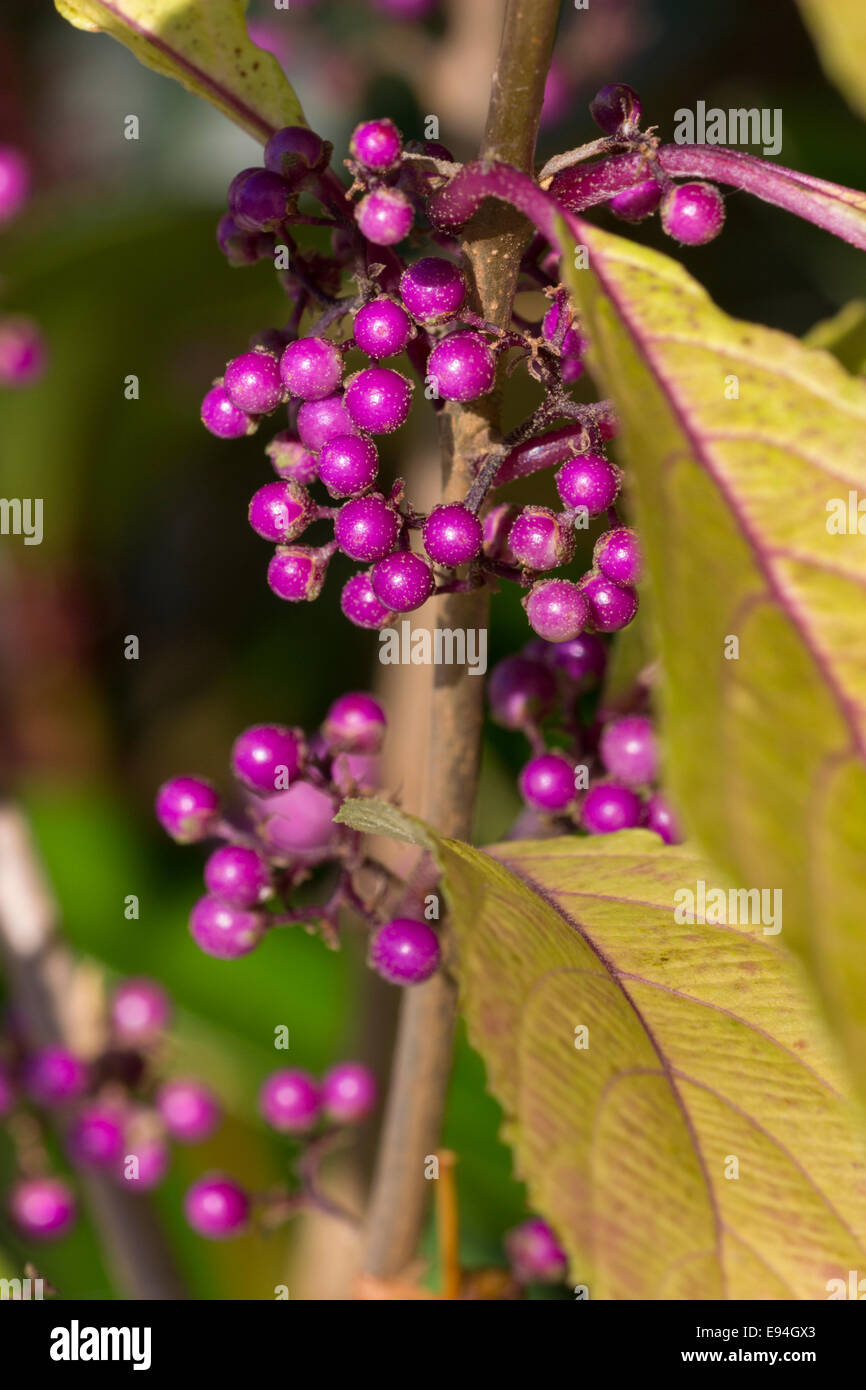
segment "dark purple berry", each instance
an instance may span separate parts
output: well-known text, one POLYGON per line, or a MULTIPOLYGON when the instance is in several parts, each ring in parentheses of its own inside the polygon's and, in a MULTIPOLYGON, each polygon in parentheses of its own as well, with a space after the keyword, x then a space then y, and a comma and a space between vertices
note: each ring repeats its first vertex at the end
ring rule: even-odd
POLYGON ((276 473, 281 477, 294 480, 302 485, 308 485, 317 479, 317 459, 289 430, 278 433, 266 446, 265 451, 276 473))
POLYGON ((260 258, 260 246, 258 234, 246 232, 239 227, 234 217, 230 214, 226 214, 220 220, 217 226, 216 238, 219 247, 231 265, 236 266, 255 264, 260 258))
POLYGON ((562 579, 548 579, 536 583, 523 601, 530 625, 539 636, 550 642, 562 642, 577 637, 584 627, 588 617, 588 605, 580 589, 570 581, 562 579))
POLYGON ((363 236, 374 245, 391 246, 403 240, 411 229, 414 217, 412 205, 407 197, 398 189, 383 187, 374 190, 363 197, 355 208, 355 219, 363 236))
POLYGON ((428 359, 427 374, 434 382, 438 395, 444 400, 471 401, 492 391, 496 372, 495 358, 486 338, 480 333, 467 331, 450 334, 435 346, 428 359))
POLYGON ((625 627, 633 620, 638 608, 638 596, 633 588, 617 585, 600 573, 591 573, 581 583, 580 588, 589 608, 589 619, 594 629, 599 632, 615 632, 625 627))
POLYGON ((654 213, 660 204, 662 196, 662 186, 654 179, 650 178, 639 183, 633 187, 615 195, 610 200, 608 206, 617 217, 630 222, 639 222, 654 213))
POLYGON ((399 519, 397 513, 379 493, 351 500, 340 508, 334 523, 334 537, 341 551, 351 558, 368 562, 382 559, 393 551, 399 532, 399 519))
POLYGON ((573 639, 547 646, 547 658, 555 669, 562 671, 568 680, 578 686, 597 683, 604 673, 607 660, 607 650, 603 641, 597 634, 582 633, 573 639))
POLYGON ((363 572, 352 576, 344 586, 341 596, 341 608, 345 617, 356 626, 367 629, 379 630, 387 625, 396 615, 381 603, 374 593, 368 572, 363 572))
POLYGON ((362 307, 355 316, 353 326, 355 341, 359 349, 375 360, 383 359, 401 353, 408 342, 412 329, 411 321, 402 307, 390 299, 383 297, 374 300, 362 307))
POLYGON ((343 366, 342 353, 332 341, 319 337, 308 337, 297 340, 286 347, 280 360, 279 369, 283 384, 292 396, 306 400, 320 400, 332 396, 342 382, 343 366))
POLYGON ((260 831, 265 837, 269 846, 276 854, 298 859, 303 862, 315 862, 329 855, 341 836, 341 828, 332 821, 338 809, 338 802, 329 791, 300 779, 287 790, 263 799, 256 808, 260 831))
POLYGON ((219 898, 209 895, 203 897, 196 902, 191 912, 189 925, 192 938, 203 952, 215 958, 224 960, 235 959, 247 954, 259 943, 264 931, 264 920, 259 912, 236 908, 219 898))
POLYGON ((227 439, 239 438, 253 431, 254 422, 248 414, 236 406, 232 401, 223 385, 217 383, 204 397, 201 407, 201 420, 207 430, 218 438, 227 439))
POLYGON ((664 231, 681 244, 692 246, 705 244, 713 240, 721 231, 725 218, 725 206, 722 196, 714 185, 703 182, 692 182, 676 186, 666 194, 661 205, 661 220, 664 231))
POLYGON ((268 1076, 260 1089, 259 1104, 262 1115, 269 1125, 280 1132, 299 1134, 308 1131, 316 1124, 321 1106, 319 1087, 311 1075, 300 1069, 282 1069, 268 1076))
POLYGON ((76 1211, 75 1200, 69 1186, 61 1179, 50 1177, 34 1177, 20 1180, 12 1188, 9 1199, 9 1208, 13 1221, 25 1237, 37 1239, 56 1239, 65 1234, 74 1222, 76 1211))
POLYGON ((625 84, 617 83, 603 86, 592 100, 589 107, 592 118, 600 129, 607 135, 615 135, 624 127, 636 127, 640 120, 642 112, 640 99, 631 87, 625 84))
POLYGON ((580 820, 585 830, 591 834, 605 834, 636 827, 641 823, 643 809, 640 797, 628 787, 610 781, 603 781, 597 783, 587 791, 580 809, 580 820))
POLYGON ((220 806, 219 796, 213 786, 205 780, 197 777, 176 777, 164 783, 158 791, 155 806, 157 819, 169 835, 179 843, 190 843, 204 839, 212 832, 219 816, 220 806))
POLYGON ((238 845, 224 845, 213 852, 206 863, 204 871, 204 880, 209 893, 236 907, 247 908, 256 906, 270 892, 270 872, 267 862, 254 848, 238 845))
POLYGON ((549 752, 532 758, 522 769, 519 779, 520 792, 527 805, 543 813, 555 813, 563 811, 574 798, 575 793, 573 765, 561 752, 549 752))
POLYGON ((302 486, 292 479, 269 482, 259 488, 250 501, 248 512, 249 522, 255 532, 264 539, 277 543, 285 544, 297 538, 305 529, 312 518, 315 509, 311 498, 302 486))
POLYGON ((372 938, 370 948, 370 964, 377 973, 389 982, 400 985, 413 985, 425 981, 434 974, 440 964, 441 952, 438 936, 427 923, 413 919, 397 918, 378 928, 372 938))
POLYGON ((332 1068, 323 1079, 321 1092, 323 1108, 329 1119, 338 1124, 351 1124, 360 1122, 373 1111, 377 1098, 377 1084, 373 1074, 364 1064, 353 1062, 343 1062, 332 1068))
POLYGON ((252 726, 241 733, 234 742, 231 758, 232 772, 248 789, 261 793, 271 793, 279 789, 284 789, 299 775, 303 765, 305 750, 303 735, 297 730, 282 725, 271 724, 252 726))
POLYGON ((515 655, 503 659, 494 667, 489 679, 487 694, 493 719, 508 728, 518 729, 541 720, 552 710, 556 700, 556 681, 551 671, 540 662, 521 655, 515 655))
POLYGON ((657 775, 659 758, 655 735, 651 720, 645 716, 629 715, 615 720, 606 725, 602 733, 599 746, 600 756, 608 772, 620 781, 630 786, 639 786, 654 781, 657 775))
POLYGON ((187 1222, 196 1233, 207 1239, 222 1239, 238 1235, 247 1224, 250 1210, 249 1199, 243 1189, 232 1179, 219 1174, 212 1174, 198 1180, 187 1191, 184 1201, 184 1209, 187 1222))
POLYGON ((627 527, 617 527, 601 535, 596 542, 593 553, 593 561, 596 568, 607 578, 620 585, 635 585, 641 577, 642 569, 642 559, 637 534, 627 527))
POLYGON ((267 142, 264 152, 264 164, 268 170, 283 177, 292 187, 296 187, 301 178, 310 170, 323 168, 328 162, 329 148, 321 137, 307 127, 290 126, 278 130, 267 142))
POLYGON ((342 695, 331 706, 322 725, 323 736, 329 750, 365 753, 377 753, 381 748, 386 727, 386 716, 379 702, 369 694, 360 692, 342 695))
POLYGON ((291 188, 280 176, 267 169, 259 169, 241 179, 233 193, 230 188, 229 209, 241 229, 252 232, 275 231, 286 218, 291 188))
POLYGON ((424 524, 422 535, 423 543, 429 557, 436 563, 447 566, 459 566, 475 558, 481 551, 483 539, 483 527, 477 517, 463 503, 447 503, 434 508, 424 524))
POLYGON ((423 257, 403 273, 400 282, 400 293, 404 304, 414 319, 423 324, 441 323, 452 317, 463 304, 466 292, 465 280, 459 268, 449 261, 440 257, 423 257))
POLYGON ((349 147, 352 157, 369 170, 379 173, 392 169, 398 162, 402 153, 402 140, 399 130, 389 118, 382 118, 361 123, 355 129, 351 138, 349 147))
POLYGON ((344 403, 344 396, 339 393, 314 401, 305 401, 298 410, 297 425, 298 433, 303 444, 314 453, 318 453, 327 441, 337 436, 358 434, 359 430, 350 417, 344 403))
POLYGON ((396 551, 374 565, 370 573, 371 584, 375 595, 386 608, 399 613, 412 611, 422 606, 433 590, 433 575, 429 564, 421 557, 410 551, 396 551))
POLYGON ((33 1055, 27 1064, 25 1078, 27 1089, 32 1099, 44 1106, 61 1105, 81 1095, 87 1086, 88 1078, 88 1067, 65 1047, 56 1046, 42 1049, 33 1055))
POLYGON ((180 1143, 198 1143, 209 1137, 216 1129, 220 1116, 219 1106, 210 1090, 197 1080, 173 1079, 164 1084, 156 1094, 157 1110, 170 1135, 180 1143))
POLYGON ((620 474, 614 465, 600 455, 588 454, 568 459, 556 475, 556 486, 565 505, 574 508, 585 508, 590 516, 598 515, 612 505, 618 493, 620 484, 620 474))
POLYGON ((318 476, 332 498, 339 499, 358 496, 375 482, 378 470, 378 452, 372 441, 357 435, 345 435, 332 438, 321 449, 318 462, 318 476))
POLYGON ((646 810, 646 824, 648 828, 658 834, 665 844, 679 844, 683 838, 679 824, 673 811, 666 799, 660 793, 656 793, 648 799, 646 810))
POLYGON ((292 602, 312 602, 319 596, 327 574, 327 560, 319 549, 307 546, 279 547, 269 563, 267 573, 267 583, 273 593, 282 600, 292 602))
POLYGON ((375 434, 389 433, 399 428, 408 417, 412 401, 413 385, 406 377, 390 368, 376 366, 362 369, 349 381, 345 395, 346 410, 358 429, 375 434))
POLYGON ((241 410, 251 414, 263 414, 272 411, 283 399, 283 391, 278 361, 272 354, 262 351, 250 351, 239 356, 227 364, 223 380, 224 388, 233 404, 241 410))
POLYGON ((574 549, 573 533, 562 518, 546 507, 526 507, 514 521, 507 539, 510 549, 518 564, 531 570, 544 571, 554 569, 568 562, 572 557, 574 549))
POLYGON ((505 1240, 506 1251, 513 1275, 519 1284, 526 1285, 535 1283, 552 1284, 564 1282, 567 1271, 567 1257, 549 1226, 540 1218, 530 1218, 507 1233, 505 1240))
POLYGON ((115 989, 111 999, 110 1013, 115 1036, 125 1043, 138 1046, 149 1044, 166 1031, 171 1018, 171 1005, 167 995, 160 985, 148 978, 134 978, 125 981, 115 989))

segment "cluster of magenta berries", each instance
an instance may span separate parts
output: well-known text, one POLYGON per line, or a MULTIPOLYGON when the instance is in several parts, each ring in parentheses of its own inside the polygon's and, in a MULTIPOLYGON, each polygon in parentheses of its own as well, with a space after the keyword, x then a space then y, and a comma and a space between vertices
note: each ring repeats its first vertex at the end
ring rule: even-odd
POLYGON ((274 724, 252 726, 241 733, 233 745, 230 764, 237 791, 231 816, 224 814, 218 792, 209 780, 194 776, 174 777, 160 787, 156 800, 156 815, 166 832, 179 844, 218 839, 204 866, 205 895, 195 903, 190 916, 190 935, 203 952, 219 959, 236 959, 251 952, 274 926, 316 924, 329 945, 337 944, 340 914, 345 909, 371 926, 369 964, 384 978, 396 984, 417 984, 431 976, 441 963, 438 935, 425 921, 405 917, 382 920, 385 869, 367 854, 362 837, 334 820, 345 798, 375 793, 380 783, 379 761, 387 721, 380 703, 367 693, 349 693, 335 700, 316 734, 308 739, 300 729, 274 724), (332 880, 323 902, 298 906, 293 895, 323 865, 331 870, 332 880), (370 878, 377 886, 371 897, 370 878))
POLYGON ((550 301, 537 324, 516 323, 506 332, 470 312, 465 274, 451 255, 422 255, 405 263, 392 249, 423 216, 424 201, 457 167, 438 144, 407 148, 393 122, 381 118, 356 127, 347 163, 355 181, 348 193, 329 166, 330 146, 304 128, 279 131, 266 146, 264 169, 242 171, 233 182, 217 238, 231 260, 240 263, 291 245, 290 267, 280 273, 294 308, 286 329, 264 333, 250 349, 229 361, 201 405, 204 425, 219 438, 241 437, 278 408, 288 407, 289 425, 270 440, 265 451, 277 477, 254 492, 247 513, 254 532, 275 547, 266 574, 271 591, 289 603, 316 599, 336 555, 364 566, 344 583, 341 604, 345 617, 358 626, 379 630, 437 594, 511 579, 528 591, 525 604, 531 627, 549 640, 565 640, 586 629, 609 632, 627 625, 636 612, 640 555, 614 509, 622 477, 604 451, 615 427, 608 410, 574 403, 566 389, 582 374, 585 345, 564 291, 540 263, 541 248, 525 269, 528 288, 542 289, 550 301), (420 514, 405 498, 402 480, 382 481, 377 440, 398 430, 409 418, 416 386, 407 374, 389 363, 404 354, 419 377, 426 397, 436 404, 476 402, 495 388, 499 358, 511 351, 546 392, 542 407, 509 436, 497 456, 477 460, 477 480, 465 498, 420 514), (513 478, 556 463, 561 508, 489 506, 488 492, 513 478), (576 532, 605 514, 612 530, 597 551, 594 569, 579 580, 546 577, 572 560, 576 532), (333 226, 331 260, 303 254, 292 235, 307 219, 302 196, 318 201, 323 221, 333 226), (341 300, 332 291, 348 275, 360 291, 341 300), (309 530, 322 522, 330 529, 326 539, 312 544, 309 530), (302 333, 300 320, 308 312, 317 316, 302 333), (564 418, 571 423, 553 432, 547 427, 564 418))
MULTIPOLYGON (((2 315, 0 319, 0 386, 15 388, 34 384, 42 377, 46 363, 46 349, 42 335, 36 323, 28 317, 17 315, 2 315)), ((0 145, 0 228, 14 219, 26 203, 30 190, 31 178, 29 166, 21 152, 12 146, 0 145)))
POLYGON ((520 653, 506 658, 491 671, 487 693, 492 718, 500 725, 525 734, 532 755, 519 774, 519 788, 526 810, 525 832, 555 833, 577 826, 591 836, 644 826, 656 832, 665 843, 677 843, 681 836, 668 800, 658 791, 659 751, 651 717, 640 710, 610 717, 580 718, 584 695, 596 691, 604 673, 607 655, 603 639, 597 634, 585 633, 560 643, 533 641, 520 653))
POLYGON ((69 1162, 75 1170, 96 1173, 135 1192, 149 1192, 161 1183, 170 1167, 172 1143, 197 1144, 210 1137, 220 1121, 220 1106, 208 1087, 194 1078, 163 1076, 170 1052, 168 1033, 172 1012, 170 1000, 159 985, 146 978, 131 978, 118 985, 110 998, 108 1043, 98 1056, 83 1058, 62 1044, 27 1051, 12 1018, 0 1060, 0 1113, 15 1146, 20 1174, 8 1193, 7 1207, 14 1224, 23 1237, 42 1240, 61 1238, 74 1224, 78 1201, 69 1179, 50 1173, 50 1162, 42 1136, 44 1122, 50 1119, 63 1130, 69 1162))

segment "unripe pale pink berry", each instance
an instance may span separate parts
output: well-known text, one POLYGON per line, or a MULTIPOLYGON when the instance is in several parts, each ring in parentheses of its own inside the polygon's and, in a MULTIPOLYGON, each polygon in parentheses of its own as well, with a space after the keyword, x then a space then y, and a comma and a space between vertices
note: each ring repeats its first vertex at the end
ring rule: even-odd
POLYGON ((217 959, 229 960, 236 959, 251 952, 258 944, 265 930, 265 923, 261 914, 253 910, 236 908, 219 898, 209 895, 198 900, 193 907, 190 917, 190 932, 195 942, 203 952, 217 959))
POLYGON ((368 1116, 375 1107, 377 1096, 377 1082, 371 1070, 360 1063, 348 1061, 336 1065, 323 1078, 321 1095, 324 1110, 329 1119, 339 1124, 351 1124, 360 1122, 368 1116))
POLYGON ((31 1098, 40 1104, 47 1106, 61 1105, 81 1095, 87 1086, 88 1078, 88 1067, 65 1047, 54 1046, 41 1049, 29 1059, 26 1069, 26 1085, 31 1098))
POLYGON ((406 377, 390 368, 378 367, 369 367, 360 371, 349 381, 345 395, 346 409, 357 428, 375 434, 391 433, 400 427, 408 417, 412 403, 413 385, 406 377))
POLYGON ((725 205, 721 194, 714 185, 700 181, 677 185, 666 194, 661 205, 661 220, 664 231, 681 244, 692 246, 705 244, 714 239, 721 231, 725 218, 725 205))
POLYGON ((378 452, 372 441, 357 435, 347 435, 334 437, 326 443, 320 452, 318 463, 318 476, 332 498, 339 499, 361 495, 375 481, 378 470, 378 452))
POLYGON ((55 1177, 34 1177, 19 1181, 12 1189, 9 1199, 9 1210, 15 1224, 25 1237, 48 1240, 62 1237, 70 1228, 75 1220, 76 1206, 73 1194, 67 1183, 55 1177))
POLYGON ((261 1113, 269 1125, 280 1132, 297 1134, 308 1132, 318 1121, 321 1104, 319 1087, 311 1075, 300 1069, 282 1069, 267 1077, 261 1088, 259 1099, 261 1113))
POLYGON ((268 846, 275 854, 304 862, 315 863, 328 856, 341 839, 341 827, 333 822, 339 803, 329 790, 300 779, 287 790, 259 800, 255 809, 260 831, 268 846))
POLYGON ((522 655, 513 655, 502 660, 493 668, 488 682, 487 695, 493 720, 507 728, 518 729, 542 719, 552 710, 556 700, 557 691, 555 678, 547 666, 538 661, 522 655))
POLYGON ((270 412, 280 404, 284 396, 277 357, 265 351, 250 351, 233 359, 227 364, 223 379, 223 385, 232 403, 241 410, 250 414, 261 414, 270 412))
POLYGON ((248 1222, 250 1211, 250 1201, 243 1189, 232 1179, 221 1174, 210 1174, 194 1183, 187 1192, 184 1202, 185 1215, 188 1223, 196 1233, 208 1239, 220 1239, 232 1237, 242 1232, 248 1222))
POLYGON ((231 755, 232 771, 250 790, 266 794, 286 788, 300 774, 305 755, 305 746, 302 731, 277 724, 254 725, 243 731, 234 742, 231 755))
POLYGON ((514 521, 509 534, 508 543, 512 553, 519 564, 531 570, 544 571, 556 568, 568 562, 572 557, 574 550, 574 541, 571 528, 552 510, 542 507, 526 507, 514 521))
POLYGON ((155 806, 157 819, 169 835, 179 843, 192 843, 203 839, 212 833, 219 817, 220 803, 219 795, 211 783, 202 778, 181 776, 173 778, 163 784, 158 791, 155 806))
POLYGON ((561 1283, 565 1278, 567 1271, 567 1258, 549 1226, 539 1218, 530 1218, 507 1233, 505 1243, 508 1260, 515 1278, 522 1284, 542 1283, 549 1284, 561 1283))
POLYGON ((481 551, 483 539, 483 528, 478 518, 463 503, 447 503, 435 507, 424 523, 422 534, 423 543, 429 557, 436 563, 452 567, 464 564, 475 558, 481 551))
POLYGON ((439 967, 441 950, 437 935, 425 921, 398 917, 378 928, 372 938, 370 948, 370 964, 377 973, 389 982, 400 985, 414 985, 429 979, 439 967))
POLYGON ((496 371, 496 361, 486 338, 478 332, 462 331, 448 335, 434 347, 428 359, 427 374, 433 381, 439 396, 444 400, 473 401, 493 389, 496 371))
POLYGON ((366 693, 359 692, 342 695, 331 705, 323 722, 322 729, 326 744, 331 751, 374 753, 381 749, 386 729, 386 717, 381 705, 374 697, 366 693))
POLYGON ((353 559, 369 562, 379 560, 390 554, 396 544, 399 532, 399 519, 397 513, 379 493, 351 500, 341 507, 336 517, 334 527, 334 537, 341 551, 353 559))
POLYGON ((351 138, 349 147, 351 156, 367 169, 380 173, 393 168, 399 160, 402 153, 402 140, 399 130, 388 117, 364 122, 356 127, 351 138))
POLYGON ((279 547, 270 561, 267 572, 267 582, 269 587, 278 598, 291 602, 310 602, 315 600, 321 592, 327 573, 328 560, 318 548, 306 546, 279 547))
POLYGON ((292 479, 281 479, 266 484, 257 490, 251 499, 248 511, 249 524, 259 536, 272 542, 284 544, 292 541, 302 534, 313 517, 315 508, 310 496, 302 486, 292 479))
POLYGON ((162 987, 154 981, 146 978, 132 978, 122 982, 112 993, 110 1010, 112 1025, 116 1037, 126 1044, 142 1046, 152 1042, 165 1032, 171 1019, 171 1004, 168 996, 162 987))
POLYGON ((592 572, 581 581, 580 589, 589 607, 589 621, 597 632, 615 632, 627 626, 635 617, 638 607, 638 594, 633 588, 617 585, 598 572, 592 572))
POLYGON ((317 479, 317 457, 287 430, 279 433, 265 446, 265 451, 275 471, 280 477, 293 480, 302 485, 308 485, 317 479))
POLYGON ((366 304, 356 313, 353 324, 353 332, 358 348, 376 361, 401 353, 408 342, 412 329, 411 321, 403 308, 392 300, 382 296, 366 304))
POLYGON ((593 553, 593 561, 596 568, 607 578, 618 584, 625 585, 635 585, 640 578, 642 571, 642 558, 638 539, 635 531, 625 527, 618 527, 602 534, 596 542, 593 553))
POLYGON ((459 268, 451 262, 441 257, 423 257, 404 272, 400 281, 400 293, 404 304, 414 319, 423 324, 441 323, 452 317, 464 303, 466 291, 465 280, 459 268))
POLYGON ((297 417, 297 429, 302 443, 311 451, 316 453, 331 439, 337 436, 353 435, 359 433, 358 427, 354 424, 345 406, 343 394, 335 394, 316 401, 305 401, 299 409, 297 417))
POLYGON ((652 722, 648 717, 637 715, 627 715, 608 723, 603 730, 599 745, 599 752, 606 769, 612 776, 629 786, 639 786, 654 781, 658 773, 659 754, 652 722))
POLYGON ((578 586, 565 579, 547 579, 535 584, 523 601, 530 625, 539 636, 550 642, 562 642, 576 637, 585 626, 588 616, 587 602, 578 586))
POLYGON ((633 187, 622 191, 611 198, 608 205, 610 209, 617 217, 630 222, 639 222, 654 213, 660 204, 662 196, 662 187, 656 180, 651 178, 644 180, 633 187))
POLYGON ((355 208, 355 219, 362 234, 374 245, 390 246, 399 243, 407 236, 413 224, 414 216, 411 202, 399 189, 383 187, 375 189, 363 197, 355 208))
POLYGON ((248 908, 253 907, 270 895, 271 881, 269 867, 266 861, 254 848, 240 845, 224 845, 213 852, 205 865, 204 878, 208 892, 235 907, 248 908))
POLYGON ((532 808, 546 814, 561 812, 573 801, 575 793, 573 764, 558 750, 533 757, 523 768, 519 777, 519 788, 524 801, 532 808))
POLYGON ((202 1142, 214 1132, 220 1120, 220 1111, 218 1103, 209 1088, 199 1081, 177 1078, 162 1084, 156 1096, 157 1109, 168 1132, 178 1142, 192 1144, 202 1142))
POLYGON ((598 515, 612 505, 618 495, 620 484, 620 472, 614 465, 600 455, 587 454, 574 457, 566 461, 556 475, 556 486, 565 505, 574 508, 585 508, 590 516, 598 515))
POLYGON ((386 608, 375 595, 368 573, 364 572, 352 576, 344 586, 341 596, 341 608, 345 617, 356 626, 372 630, 382 630, 395 616, 394 612, 386 608))
POLYGON ((201 421, 210 433, 221 439, 232 439, 241 437, 252 432, 255 423, 249 415, 234 404, 222 384, 216 384, 204 397, 201 407, 201 421))
POLYGON ((290 343, 285 349, 279 362, 279 372, 286 390, 293 396, 306 401, 321 400, 334 394, 342 381, 343 361, 339 348, 332 341, 319 337, 305 337, 290 343))
POLYGON ((374 565, 370 573, 370 579, 374 594, 385 607, 397 613, 413 611, 423 605, 433 591, 434 582, 431 568, 423 558, 409 551, 395 551, 374 565))

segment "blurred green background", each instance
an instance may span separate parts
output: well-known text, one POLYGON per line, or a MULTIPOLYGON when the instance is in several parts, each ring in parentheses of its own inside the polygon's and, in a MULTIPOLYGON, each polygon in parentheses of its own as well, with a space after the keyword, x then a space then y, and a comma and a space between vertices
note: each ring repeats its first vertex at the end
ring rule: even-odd
MULTIPOLYGON (((175 1153, 172 1173, 155 1201, 194 1297, 269 1299, 291 1265, 292 1231, 212 1247, 188 1233, 179 1214, 184 1187, 205 1167, 224 1167, 255 1188, 279 1181, 288 1152, 256 1119, 255 1096, 264 1075, 287 1058, 272 1048, 275 1025, 291 1029, 290 1063, 318 1071, 365 1046, 371 1014, 394 1003, 370 991, 357 948, 334 954, 298 932, 275 933, 258 953, 231 965, 204 958, 186 935, 186 913, 200 891, 201 851, 169 845, 151 818, 154 788, 174 771, 199 771, 226 786, 228 748, 238 730, 254 720, 282 720, 314 728, 332 697, 375 679, 376 636, 349 628, 337 612, 338 577, 308 609, 279 604, 263 583, 268 551, 244 520, 249 494, 269 476, 260 437, 223 445, 201 429, 197 407, 209 383, 258 330, 280 321, 282 306, 269 266, 227 269, 213 239, 228 180, 258 156, 253 142, 182 90, 142 68, 119 45, 72 30, 47 6, 7 6, 0 24, 0 141, 20 145, 33 161, 37 190, 27 210, 0 235, 1 310, 32 314, 46 334, 51 367, 37 388, 0 394, 0 493, 45 499, 45 542, 27 549, 13 536, 0 540, 0 706, 4 776, 30 811, 73 945, 117 975, 149 974, 169 987, 179 1012, 171 1068, 197 1072, 220 1093, 229 1118, 211 1144, 175 1153), (141 919, 125 921, 122 903, 130 892, 140 897, 141 919), (124 116, 139 115, 141 140, 123 139, 124 116), (140 660, 124 661, 124 636, 140 637, 140 660), (140 378, 140 400, 123 397, 128 373, 140 378)), ((696 103, 783 109, 783 163, 844 184, 863 184, 862 127, 821 73, 792 2, 606 0, 579 14, 566 4, 539 158, 593 137, 586 103, 603 81, 626 80, 641 93, 647 120, 670 139, 675 108, 696 103)), ((320 0, 283 11, 252 4, 255 35, 284 61, 310 121, 342 154, 351 128, 362 116, 389 113, 411 139, 422 137, 425 115, 438 114, 441 141, 466 158, 477 144, 498 7, 494 0, 442 4, 423 25, 390 24, 364 0, 320 0)), ((723 237, 682 257, 726 310, 800 334, 866 290, 863 256, 807 224, 734 193, 723 237)), ((526 1214, 478 1058, 461 1042, 444 1139, 459 1155, 462 1236, 467 1264, 500 1263, 502 1231, 526 1214)), ((40 1268, 67 1298, 116 1296, 91 1231, 83 1225, 40 1257, 40 1268)), ((525 753, 519 738, 489 730, 479 822, 481 842, 502 835, 518 808, 513 779, 525 753)), ((434 466, 432 425, 422 410, 383 454, 390 475, 434 466)), ((527 629, 515 595, 494 599, 491 661, 521 645, 527 629)), ((26 1252, 3 1227, 0 1274, 20 1268, 26 1252)), ((528 387, 508 394, 515 420, 533 404, 528 387)), ((672 251, 655 224, 632 234, 672 251)), ((0 1180, 9 1177, 12 1149, 0 1138, 0 1180)))

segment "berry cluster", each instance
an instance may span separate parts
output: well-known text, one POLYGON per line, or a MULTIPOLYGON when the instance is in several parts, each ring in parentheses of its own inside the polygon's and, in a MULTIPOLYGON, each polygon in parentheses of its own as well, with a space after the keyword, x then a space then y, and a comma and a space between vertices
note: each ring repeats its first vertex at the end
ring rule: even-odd
POLYGON ((384 979, 405 986, 426 980, 440 965, 438 934, 426 922, 408 917, 384 918, 383 903, 390 886, 387 870, 366 852, 361 836, 333 820, 345 797, 372 794, 379 786, 379 756, 386 726, 385 712, 371 694, 353 693, 339 697, 330 708, 318 732, 308 740, 301 730, 280 725, 256 725, 242 732, 234 743, 230 762, 238 793, 234 818, 223 818, 219 794, 210 782, 199 777, 177 776, 161 786, 156 799, 156 816, 171 837, 182 844, 217 838, 223 842, 211 852, 203 870, 207 894, 198 900, 190 913, 190 935, 205 953, 220 959, 236 959, 252 951, 270 929, 278 926, 315 923, 328 944, 337 944, 340 914, 345 907, 371 928, 369 963, 384 979), (321 866, 328 866, 334 877, 322 902, 298 904, 295 894, 321 866))
MULTIPOLYGON (((45 345, 38 326, 29 318, 17 315, 0 316, 0 386, 15 388, 27 386, 39 380, 43 373, 46 361, 45 345)), ((30 170, 22 154, 12 146, 0 145, 0 227, 12 220, 26 203, 30 188, 30 170)))
POLYGON ((487 692, 492 718, 504 727, 524 733, 533 754, 520 773, 519 789, 526 808, 525 832, 560 830, 577 826, 592 836, 646 825, 668 843, 677 843, 681 835, 667 799, 655 788, 659 773, 658 751, 652 720, 640 710, 601 722, 594 714, 584 722, 581 718, 582 695, 598 686, 606 665, 606 649, 602 637, 586 632, 575 638, 555 643, 532 641, 521 653, 504 659, 491 672, 487 692))

